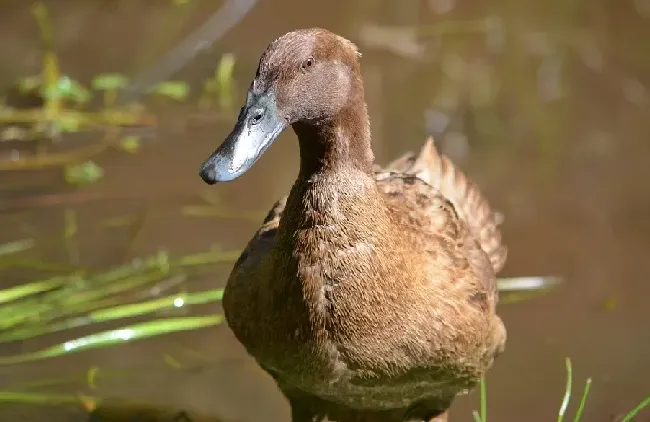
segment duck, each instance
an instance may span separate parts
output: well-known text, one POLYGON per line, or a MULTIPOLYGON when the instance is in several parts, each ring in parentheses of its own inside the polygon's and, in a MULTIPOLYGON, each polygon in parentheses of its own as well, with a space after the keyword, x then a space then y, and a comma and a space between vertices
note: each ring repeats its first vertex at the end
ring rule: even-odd
POLYGON ((498 299, 496 274, 504 266, 508 251, 501 239, 498 217, 476 185, 439 151, 430 137, 418 152, 407 153, 382 168, 376 164, 371 146, 371 133, 360 63, 361 54, 354 42, 320 27, 291 31, 272 41, 264 51, 233 130, 201 166, 200 177, 208 184, 233 181, 249 170, 286 128, 291 127, 298 139, 300 163, 296 179, 287 196, 276 202, 234 265, 224 291, 223 310, 230 329, 249 354, 272 377, 290 404, 292 422, 446 422, 454 398, 473 389, 505 349, 506 329, 496 310, 498 299))

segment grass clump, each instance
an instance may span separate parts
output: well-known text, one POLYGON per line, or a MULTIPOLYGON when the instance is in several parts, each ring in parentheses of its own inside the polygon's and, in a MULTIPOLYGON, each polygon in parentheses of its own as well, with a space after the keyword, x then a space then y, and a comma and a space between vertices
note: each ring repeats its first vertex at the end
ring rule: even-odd
MULTIPOLYGON (((567 376, 566 377, 565 390, 562 399, 557 418, 557 422, 564 422, 567 411, 571 400, 573 380, 572 365, 571 359, 567 357, 565 363, 567 376)), ((487 406, 486 383, 483 377, 480 382, 480 413, 474 410, 473 415, 474 422, 487 422, 487 406)), ((574 416, 573 422, 581 422, 583 413, 592 384, 592 379, 588 378, 585 383, 578 407, 574 416)), ((619 422, 632 422, 634 418, 639 412, 650 404, 650 395, 644 399, 634 408, 627 413, 623 417, 619 422)))

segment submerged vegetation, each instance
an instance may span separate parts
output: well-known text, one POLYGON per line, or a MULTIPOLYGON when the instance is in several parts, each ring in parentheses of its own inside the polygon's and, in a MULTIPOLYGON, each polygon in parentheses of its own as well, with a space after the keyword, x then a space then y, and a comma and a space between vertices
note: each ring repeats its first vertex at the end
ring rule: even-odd
MULTIPOLYGON (((64 265, 21 256, 40 247, 36 239, 23 239, 0 244, 0 272, 6 273, 16 268, 39 275, 35 280, 16 284, 3 278, 0 284, 0 346, 32 340, 56 333, 67 341, 13 355, 0 354, 0 369, 26 363, 172 333, 215 326, 223 323, 223 316, 214 312, 188 315, 187 308, 219 302, 224 292, 219 288, 199 291, 191 287, 192 280, 210 273, 214 265, 234 262, 241 252, 224 250, 217 246, 190 255, 170 256, 164 249, 148 257, 138 257, 102 271, 82 267, 77 238, 80 234, 75 208, 67 208, 64 214, 61 239, 55 240, 68 254, 70 265, 64 265), (88 334, 80 336, 70 335, 71 331, 80 329, 88 334)), ((53 44, 54 32, 44 3, 36 2, 30 9, 40 32, 42 51, 42 68, 40 74, 20 78, 0 104, 0 148, 17 148, 6 158, 0 158, 0 173, 47 169, 60 172, 66 183, 79 188, 92 184, 104 176, 104 169, 93 160, 111 148, 136 155, 143 147, 143 134, 155 130, 159 120, 141 101, 120 101, 120 92, 131 87, 130 77, 116 73, 97 74, 86 86, 63 72, 53 44), (83 145, 67 147, 68 138, 82 134, 83 145), (37 148, 32 154, 17 151, 31 145, 37 148)), ((200 109, 218 113, 231 113, 235 86, 232 76, 236 57, 227 53, 222 55, 213 74, 203 85, 203 91, 193 95, 190 86, 184 81, 162 80, 141 88, 135 97, 157 101, 154 97, 183 103, 197 96, 200 109)), ((81 405, 91 413, 105 414, 105 405, 97 409, 95 397, 46 393, 42 389, 69 383, 70 379, 40 380, 0 392, 0 403, 59 404, 81 405)), ((207 198, 207 204, 188 204, 180 210, 182 215, 241 219, 260 218, 260 213, 235 213, 207 198)), ((110 219, 101 224, 106 228, 130 226, 131 245, 138 233, 144 217, 137 215, 110 219)), ((92 366, 86 376, 89 389, 96 390, 95 381, 100 373, 102 378, 133 376, 133 371, 117 373, 92 366)), ((165 355, 165 363, 171 367, 182 367, 188 359, 196 361, 195 352, 182 358, 165 355)), ((7 203, 9 211, 16 203, 7 203)), ((185 7, 185 2, 179 2, 177 7, 185 7)), ((127 245, 127 254, 134 252, 127 245)))
MULTIPOLYGON (((35 155, 24 157, 14 153, 10 159, 0 160, 0 171, 33 170, 55 167, 63 169, 65 180, 74 185, 90 184, 103 176, 103 170, 91 159, 110 148, 115 148, 131 153, 137 152, 141 142, 140 137, 131 133, 136 129, 154 129, 157 124, 156 116, 146 110, 145 106, 136 102, 120 104, 118 97, 120 91, 128 89, 131 83, 127 76, 115 73, 97 74, 87 86, 63 73, 53 43, 54 31, 49 21, 46 7, 41 2, 35 2, 31 9, 41 35, 42 47, 42 68, 39 75, 23 77, 16 83, 14 101, 37 103, 37 107, 24 108, 13 105, 5 98, 0 104, 0 141, 38 142, 39 149, 35 155), (45 142, 65 141, 65 134, 90 133, 90 144, 63 152, 48 152, 45 142), (101 101, 99 109, 93 100, 98 97, 101 101)), ((232 75, 236 58, 231 54, 223 54, 212 77, 205 82, 200 97, 201 109, 213 109, 216 103, 219 112, 232 112, 234 86, 232 75)), ((191 89, 185 81, 157 81, 144 89, 138 96, 156 96, 182 102, 190 99, 191 89)))

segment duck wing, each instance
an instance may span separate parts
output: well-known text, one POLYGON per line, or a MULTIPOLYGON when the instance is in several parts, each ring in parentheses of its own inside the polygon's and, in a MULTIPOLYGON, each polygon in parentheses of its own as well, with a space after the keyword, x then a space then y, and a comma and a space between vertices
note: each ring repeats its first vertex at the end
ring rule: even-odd
POLYGON ((503 268, 507 257, 507 248, 502 243, 498 216, 492 209, 487 200, 481 193, 479 187, 456 167, 449 158, 439 153, 434 144, 433 138, 429 137, 418 154, 408 153, 388 164, 381 170, 414 175, 435 188, 448 200, 452 203, 458 216, 465 221, 471 234, 479 243, 482 249, 488 257, 492 265, 495 275, 503 268))
POLYGON ((281 217, 285 208, 288 196, 285 196, 274 204, 263 221, 261 226, 249 242, 234 265, 232 272, 234 275, 240 267, 253 267, 257 266, 264 256, 270 252, 274 245, 275 241, 275 236, 278 229, 281 217))

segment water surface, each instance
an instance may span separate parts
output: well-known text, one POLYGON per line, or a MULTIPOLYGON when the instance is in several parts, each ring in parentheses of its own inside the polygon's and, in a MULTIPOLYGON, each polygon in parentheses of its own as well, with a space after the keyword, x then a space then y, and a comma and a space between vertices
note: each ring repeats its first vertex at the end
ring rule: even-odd
MULTIPOLYGON (((359 43, 378 162, 419 147, 429 133, 439 134, 438 141, 480 185, 494 206, 507 216, 502 230, 511 253, 503 275, 562 274, 567 284, 551 294, 529 302, 503 306, 501 312, 510 334, 507 349, 488 377, 490 421, 544 421, 555 419, 564 387, 564 356, 573 357, 575 385, 590 375, 595 382, 584 420, 610 422, 650 393, 650 345, 647 298, 650 294, 650 220, 650 134, 648 86, 650 79, 649 1, 473 1, 435 0, 397 4, 369 0, 341 3, 276 0, 262 2, 232 31, 175 76, 197 84, 211 73, 221 53, 236 53, 237 101, 241 101, 265 44, 286 31, 299 27, 324 26, 359 43), (386 32, 386 27, 415 28, 426 36, 412 40, 408 31, 386 32), (487 16, 492 18, 488 33, 475 30, 487 16), (448 126, 440 116, 452 116, 448 126)), ((4 173, 0 179, 0 243, 33 236, 40 246, 28 253, 34 258, 64 263, 70 258, 60 242, 64 208, 74 207, 80 220, 81 265, 101 269, 163 248, 177 255, 201 251, 216 243, 226 249, 243 247, 259 223, 237 220, 185 217, 178 211, 182 205, 197 203, 201 194, 213 193, 235 211, 265 211, 290 188, 299 164, 294 134, 285 132, 253 169, 234 183, 208 187, 198 178, 198 166, 229 132, 234 120, 200 113, 193 104, 153 103, 162 120, 157 139, 135 155, 111 151, 98 158, 106 176, 94 185, 76 190, 65 186, 58 172, 4 173), (101 221, 145 210, 152 211, 131 251, 125 251, 128 229, 103 229, 101 221)), ((43 378, 81 377, 50 392, 90 394, 83 375, 93 365, 106 372, 126 370, 130 377, 98 378, 102 396, 140 400, 235 421, 287 421, 289 409, 270 379, 247 357, 225 325, 28 364, 0 367, 0 390, 10 390, 43 378), (164 361, 167 354, 188 362, 184 369, 174 369, 164 361)), ((85 82, 98 72, 138 73, 219 7, 218 3, 195 0, 180 31, 173 28, 180 13, 166 2, 48 0, 56 35, 56 46, 64 71, 85 82)), ((0 14, 0 85, 39 71, 39 36, 25 2, 6 2, 0 14)), ((0 419, 11 421, 82 420, 77 411, 1 403, 0 419)), ((32 350, 88 333, 81 330, 0 347, 1 355, 32 350)), ((231 266, 226 263, 185 288, 196 290, 223 286, 231 266)), ((458 400, 453 412, 454 420, 469 420, 479 401, 474 395, 458 400)), ((33 273, 5 269, 0 286, 32 279, 33 273)), ((196 313, 219 312, 218 306, 191 308, 196 313)))

